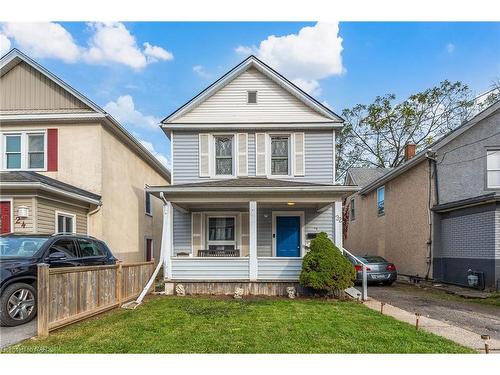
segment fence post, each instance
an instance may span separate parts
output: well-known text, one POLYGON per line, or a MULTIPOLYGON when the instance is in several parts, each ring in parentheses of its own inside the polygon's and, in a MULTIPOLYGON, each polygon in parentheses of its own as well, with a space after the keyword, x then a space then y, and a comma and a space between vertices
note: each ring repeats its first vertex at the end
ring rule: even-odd
POLYGON ((49 304, 49 265, 42 263, 37 265, 37 333, 39 337, 47 337, 49 333, 49 311, 50 307, 49 304))
POLYGON ((115 293, 116 297, 116 302, 120 305, 121 305, 122 297, 122 288, 123 272, 122 263, 121 261, 117 261, 118 268, 117 266, 116 271, 116 289, 115 293))

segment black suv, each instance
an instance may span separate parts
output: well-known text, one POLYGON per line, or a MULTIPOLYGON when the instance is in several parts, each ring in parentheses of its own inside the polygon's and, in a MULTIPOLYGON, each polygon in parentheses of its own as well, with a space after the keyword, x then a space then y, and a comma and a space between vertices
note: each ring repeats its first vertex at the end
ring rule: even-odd
POLYGON ((16 326, 30 321, 35 317, 37 309, 37 294, 36 287, 38 263, 45 263, 52 267, 64 267, 87 266, 116 264, 116 259, 105 243, 92 237, 67 234, 43 235, 23 235, 9 234, 0 236, 0 326, 16 326))

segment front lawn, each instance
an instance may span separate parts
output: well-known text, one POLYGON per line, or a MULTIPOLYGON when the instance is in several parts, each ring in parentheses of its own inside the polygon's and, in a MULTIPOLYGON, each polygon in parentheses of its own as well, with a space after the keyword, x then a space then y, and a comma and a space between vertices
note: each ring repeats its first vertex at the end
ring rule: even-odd
POLYGON ((468 353, 472 351, 440 337, 421 331, 416 331, 414 327, 373 311, 356 302, 346 302, 305 299, 292 300, 284 299, 259 299, 235 300, 228 298, 190 297, 152 297, 136 310, 117 309, 101 316, 54 332, 47 339, 33 339, 9 348, 5 352, 18 353, 22 352, 65 353, 468 353))

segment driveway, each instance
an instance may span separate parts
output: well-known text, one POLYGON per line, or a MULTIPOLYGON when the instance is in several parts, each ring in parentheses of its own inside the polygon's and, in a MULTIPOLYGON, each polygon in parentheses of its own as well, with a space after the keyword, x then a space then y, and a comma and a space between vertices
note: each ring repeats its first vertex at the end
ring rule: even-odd
POLYGON ((14 327, 0 327, 0 349, 14 344, 32 337, 36 336, 37 325, 36 318, 29 323, 14 327))
POLYGON ((368 296, 382 302, 387 303, 409 312, 417 312, 425 316, 457 326, 473 332, 479 335, 484 334, 490 335, 492 339, 500 340, 500 307, 479 304, 465 300, 457 300, 457 298, 449 298, 445 293, 441 294, 418 287, 410 285, 396 283, 392 286, 388 287, 380 286, 369 286, 368 291, 368 296))

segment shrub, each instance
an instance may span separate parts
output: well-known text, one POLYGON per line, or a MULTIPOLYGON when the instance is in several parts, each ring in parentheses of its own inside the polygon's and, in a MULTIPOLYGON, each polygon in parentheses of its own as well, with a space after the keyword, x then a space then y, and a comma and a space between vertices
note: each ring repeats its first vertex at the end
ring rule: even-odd
POLYGON ((320 232, 311 242, 310 251, 304 256, 300 280, 300 284, 313 289, 330 295, 341 296, 346 288, 353 286, 353 282, 355 278, 355 270, 353 266, 349 261, 332 242, 328 237, 326 233, 320 232))

